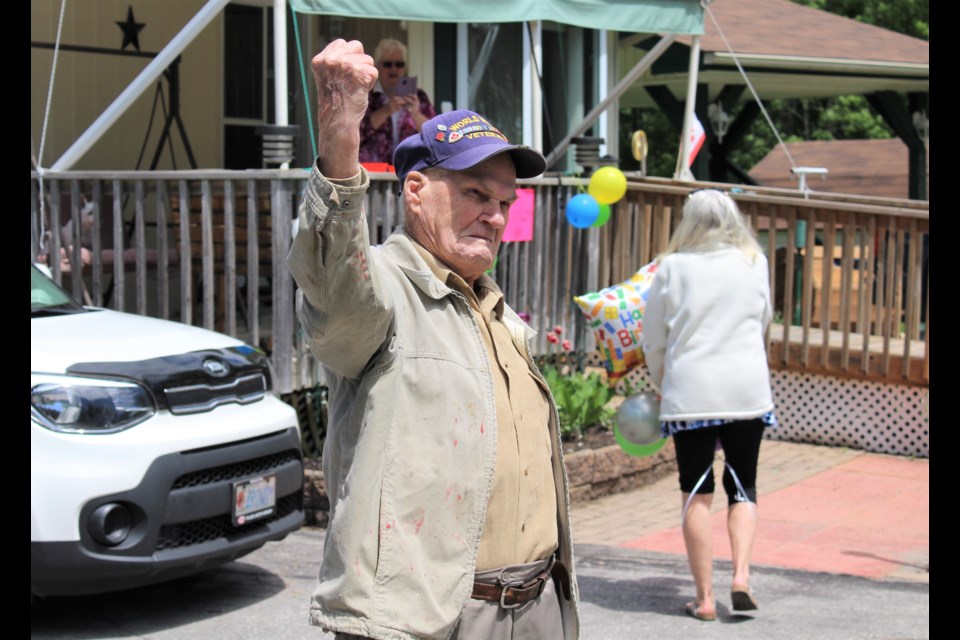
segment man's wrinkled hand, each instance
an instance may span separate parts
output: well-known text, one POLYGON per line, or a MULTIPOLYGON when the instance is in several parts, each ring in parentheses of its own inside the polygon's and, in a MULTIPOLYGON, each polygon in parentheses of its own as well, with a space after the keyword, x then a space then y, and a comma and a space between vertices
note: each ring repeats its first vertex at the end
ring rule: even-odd
POLYGON ((371 56, 364 52, 362 42, 337 39, 329 44, 312 59, 312 69, 318 93, 318 122, 319 154, 323 173, 331 178, 348 177, 355 174, 359 149, 359 127, 367 108, 369 94, 378 79, 378 72, 371 56))
POLYGON ((321 121, 325 112, 333 117, 352 117, 359 123, 365 112, 369 93, 377 81, 378 73, 371 56, 363 52, 362 42, 337 39, 329 44, 312 59, 312 68, 317 88, 321 121))

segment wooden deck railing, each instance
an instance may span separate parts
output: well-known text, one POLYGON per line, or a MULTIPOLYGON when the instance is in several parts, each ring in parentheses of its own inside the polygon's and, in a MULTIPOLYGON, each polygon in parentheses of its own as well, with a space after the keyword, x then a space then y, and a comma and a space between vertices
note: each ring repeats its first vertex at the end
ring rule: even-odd
MULTIPOLYGON (((588 185, 586 179, 554 176, 522 181, 520 186, 535 189, 535 212, 533 241, 504 243, 493 273, 512 307, 527 314, 539 335, 535 348, 542 354, 550 348, 544 336, 556 324, 565 327, 579 352, 592 353, 596 347, 573 297, 622 282, 664 249, 689 190, 711 185, 729 191, 752 222, 767 253, 777 320, 768 335, 769 358, 773 367, 920 385, 929 385, 928 203, 736 186, 630 177, 626 197, 612 206, 611 220, 602 227, 579 230, 565 222, 565 202, 588 185)), ((294 315, 294 285, 284 263, 307 174, 304 170, 204 171, 150 172, 44 172, 42 186, 34 171, 31 184, 31 259, 37 262, 59 255, 50 265, 55 279, 89 304, 180 321, 224 332, 269 350, 282 392, 311 387, 320 381, 318 367, 304 346, 294 315)), ((381 243, 402 219, 395 177, 387 174, 374 174, 366 199, 371 243, 381 243)))

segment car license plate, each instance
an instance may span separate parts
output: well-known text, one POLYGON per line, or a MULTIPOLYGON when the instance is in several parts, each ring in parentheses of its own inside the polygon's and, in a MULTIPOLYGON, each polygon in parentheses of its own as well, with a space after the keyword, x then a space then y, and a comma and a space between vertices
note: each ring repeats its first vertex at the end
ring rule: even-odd
POLYGON ((232 513, 234 526, 239 526, 274 515, 276 508, 276 475, 268 475, 233 484, 233 502, 232 513))

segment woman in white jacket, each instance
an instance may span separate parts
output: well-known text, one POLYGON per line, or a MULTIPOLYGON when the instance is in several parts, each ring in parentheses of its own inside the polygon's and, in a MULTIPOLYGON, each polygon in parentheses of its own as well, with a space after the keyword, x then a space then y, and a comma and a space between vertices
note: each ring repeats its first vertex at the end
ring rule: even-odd
POLYGON ((758 605, 750 589, 750 554, 756 530, 756 469, 764 428, 776 426, 764 336, 772 315, 769 286, 768 263, 752 231, 731 197, 716 189, 691 191, 684 205, 681 220, 659 261, 643 315, 643 349, 651 380, 661 392, 660 418, 663 437, 674 437, 683 503, 682 525, 688 560, 696 588, 696 600, 686 604, 686 612, 701 620, 716 620, 716 602, 712 586, 712 544, 710 510, 714 490, 713 463, 716 449, 723 449, 725 464, 723 483, 729 506, 727 524, 733 558, 732 605, 735 611, 754 610, 758 605))

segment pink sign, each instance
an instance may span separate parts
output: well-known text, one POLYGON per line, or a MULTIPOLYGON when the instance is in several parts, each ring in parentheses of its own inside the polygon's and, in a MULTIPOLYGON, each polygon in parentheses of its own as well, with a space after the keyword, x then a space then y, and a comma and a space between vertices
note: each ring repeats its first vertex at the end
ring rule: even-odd
POLYGON ((517 188, 516 192, 518 197, 510 207, 508 222, 502 240, 506 242, 518 242, 529 241, 533 240, 534 220, 534 196, 535 190, 531 188, 517 188))

